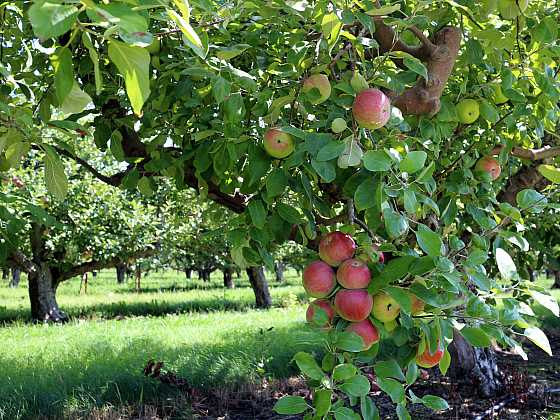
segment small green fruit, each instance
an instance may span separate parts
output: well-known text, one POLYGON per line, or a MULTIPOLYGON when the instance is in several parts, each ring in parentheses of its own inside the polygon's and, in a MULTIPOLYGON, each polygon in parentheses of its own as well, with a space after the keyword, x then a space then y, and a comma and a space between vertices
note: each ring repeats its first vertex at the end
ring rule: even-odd
POLYGON ((464 124, 471 124, 475 122, 478 118, 480 114, 480 110, 479 105, 477 101, 473 99, 464 99, 458 103, 456 107, 459 119, 460 122, 464 124))
POLYGON ((368 83, 364 76, 362 76, 359 72, 355 71, 352 77, 350 82, 351 86, 355 93, 359 93, 366 89, 370 88, 369 87, 368 83))
POLYGON ((331 126, 331 128, 333 132, 337 134, 342 132, 347 129, 347 124, 345 120, 342 118, 336 118, 332 121, 331 126))

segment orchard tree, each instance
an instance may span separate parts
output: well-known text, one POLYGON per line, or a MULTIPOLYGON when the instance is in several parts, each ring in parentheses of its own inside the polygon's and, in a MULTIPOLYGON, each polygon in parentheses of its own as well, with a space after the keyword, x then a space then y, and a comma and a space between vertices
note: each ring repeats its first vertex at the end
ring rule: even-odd
MULTIPOLYGON (((437 358, 444 373, 450 363, 448 344, 454 343, 456 368, 476 375, 485 396, 498 392, 500 383, 489 346, 493 340, 525 356, 515 337, 522 334, 550 353, 550 345, 525 304, 536 300, 558 313, 557 303, 520 276, 509 253, 519 244, 528 214, 543 211, 559 177, 558 113, 559 89, 557 1, 496 1, 305 2, 265 2, 161 1, 157 3, 44 1, 4 3, 1 105, 3 167, 13 166, 32 148, 40 150, 52 195, 63 199, 65 174, 60 159, 74 160, 108 185, 150 192, 165 176, 238 214, 229 224, 227 237, 233 261, 240 267, 273 266, 272 248, 290 239, 316 250, 320 236, 336 229, 353 235, 361 252, 368 256, 373 279, 367 289, 341 291, 369 303, 371 296, 382 294, 381 304, 394 299, 401 308, 396 324, 376 326, 382 340, 363 353, 354 333, 343 334, 347 321, 338 321, 331 331, 328 360, 319 369, 311 355, 300 355, 296 360, 315 388, 316 401, 313 409, 300 399, 282 400, 278 412, 313 412, 318 416, 356 417, 355 404, 361 400, 362 417, 375 418, 367 379, 359 373, 360 361, 375 365, 378 385, 391 396, 401 418, 407 418, 407 403, 422 403, 437 409, 446 406, 437 398, 404 393, 416 378, 416 365, 432 365, 437 358), (120 164, 117 172, 103 172, 80 154, 84 133, 92 133, 97 147, 120 164), (413 315, 408 291, 425 304, 424 315, 413 315), (56 135, 44 136, 45 130, 56 130, 56 135), (379 251, 388 258, 382 266, 379 251)), ((357 333, 370 326, 351 327, 357 333)))

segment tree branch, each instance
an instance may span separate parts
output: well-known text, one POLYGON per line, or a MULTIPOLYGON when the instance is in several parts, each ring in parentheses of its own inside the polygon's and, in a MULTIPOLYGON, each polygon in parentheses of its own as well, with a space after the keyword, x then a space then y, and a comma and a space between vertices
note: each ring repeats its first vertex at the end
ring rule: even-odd
MULTIPOLYGON (((538 161, 560 156, 560 146, 553 147, 549 146, 545 146, 538 149, 527 149, 519 147, 513 147, 513 148, 510 154, 515 157, 526 159, 533 161, 538 161)), ((492 155, 496 155, 500 153, 504 146, 496 146, 491 153, 492 155)))
POLYGON ((37 266, 24 254, 20 250, 16 250, 9 253, 8 260, 12 262, 21 269, 28 274, 35 274, 38 270, 37 266))
MULTIPOLYGON (((73 267, 61 273, 59 277, 58 281, 63 281, 88 272, 97 271, 106 268, 110 268, 122 263, 122 257, 115 257, 104 261, 91 261, 73 267)), ((129 255, 128 258, 143 258, 155 255, 159 249, 156 248, 148 248, 129 255)))

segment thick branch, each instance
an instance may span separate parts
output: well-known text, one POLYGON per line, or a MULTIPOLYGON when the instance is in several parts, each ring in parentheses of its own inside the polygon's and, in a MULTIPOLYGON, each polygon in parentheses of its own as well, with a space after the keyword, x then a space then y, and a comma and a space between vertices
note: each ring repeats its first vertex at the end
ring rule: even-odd
MULTIPOLYGON (((558 156, 560 156, 560 146, 553 147, 549 146, 545 146, 538 149, 527 149, 519 147, 513 147, 513 148, 510 154, 513 156, 534 161, 544 160, 558 156)), ((493 149, 491 153, 495 155, 499 154, 503 147, 504 146, 498 146, 493 149)))
POLYGON ((8 260, 28 274, 35 274, 38 270, 37 266, 24 254, 21 251, 17 250, 11 252, 8 257, 8 260))
POLYGON ((404 115, 433 115, 440 110, 440 98, 457 58, 462 36, 459 28, 451 27, 445 27, 435 34, 432 41, 425 36, 422 31, 415 27, 408 28, 422 43, 418 46, 410 46, 403 42, 392 28, 384 23, 382 17, 374 17, 376 29, 374 36, 380 46, 381 52, 398 51, 406 52, 424 62, 426 66, 428 79, 419 78, 416 85, 406 90, 401 95, 392 94, 393 105, 400 109, 404 115))
MULTIPOLYGON (((91 261, 73 267, 61 273, 58 281, 63 281, 88 272, 97 271, 102 269, 114 267, 122 262, 122 257, 115 257, 104 261, 91 261)), ((158 250, 155 248, 148 248, 132 254, 126 257, 133 258, 142 258, 155 255, 158 250)))

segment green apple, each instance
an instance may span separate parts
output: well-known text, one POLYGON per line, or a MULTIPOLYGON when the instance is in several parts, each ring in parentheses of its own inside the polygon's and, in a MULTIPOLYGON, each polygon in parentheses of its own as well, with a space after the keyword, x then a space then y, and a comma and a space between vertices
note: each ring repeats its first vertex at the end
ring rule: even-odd
POLYGON ((526 10, 528 6, 529 0, 499 0, 498 5, 498 9, 501 15, 504 19, 511 20, 515 19, 519 16, 526 10))
POLYGON ((315 88, 318 92, 319 96, 313 96, 309 95, 308 101, 315 105, 325 102, 331 95, 331 86, 329 80, 327 76, 323 74, 314 74, 303 81, 303 86, 302 90, 304 94, 310 94, 315 88))
POLYGON ((288 156, 293 152, 295 147, 293 139, 291 135, 282 131, 277 128, 271 128, 265 133, 263 142, 264 144, 265 151, 271 156, 278 159, 282 159, 288 156))
POLYGON ((458 103, 456 107, 459 119, 460 122, 464 124, 470 124, 476 121, 480 114, 480 110, 479 105, 477 101, 473 99, 463 99, 458 103))
POLYGON ((345 120, 342 118, 336 118, 332 121, 331 126, 331 128, 334 133, 338 134, 342 132, 347 129, 347 124, 345 120))
POLYGON ((387 323, 396 319, 400 311, 400 305, 396 301, 396 300, 389 295, 383 292, 376 294, 373 298, 373 304, 372 313, 375 318, 384 323, 387 323))

